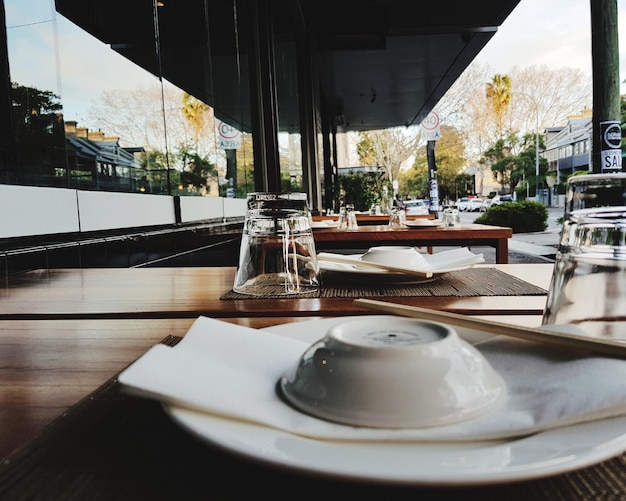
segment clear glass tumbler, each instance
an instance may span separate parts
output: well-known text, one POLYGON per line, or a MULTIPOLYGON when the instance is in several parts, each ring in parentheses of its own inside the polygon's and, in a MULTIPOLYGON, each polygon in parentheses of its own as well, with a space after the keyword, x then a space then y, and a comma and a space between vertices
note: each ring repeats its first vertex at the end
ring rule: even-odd
POLYGON ((460 226, 460 218, 458 210, 453 208, 446 208, 443 212, 443 222, 444 226, 451 227, 456 227, 460 226))
POLYGON ((248 197, 248 208, 245 219, 241 243, 238 267, 233 288, 234 292, 259 296, 288 295, 314 292, 319 288, 318 277, 319 267, 306 199, 306 193, 250 193, 248 197))
POLYGON ((405 227, 406 223, 406 214, 404 209, 395 207, 391 209, 389 220, 389 226, 393 228, 400 228, 405 227))
POLYGON ((564 222, 562 234, 556 258, 542 323, 546 325, 567 324, 575 326, 584 334, 594 337, 600 337, 626 341, 626 206, 618 207, 598 207, 571 211, 564 222))
POLYGON ((565 206, 565 218, 567 219, 572 211, 601 207, 614 206, 612 207, 626 206, 626 173, 611 173, 609 174, 590 174, 570 177, 567 186, 565 206))
POLYGON ((358 224, 356 219, 356 215, 353 204, 347 204, 341 207, 338 219, 338 228, 343 229, 358 229, 358 224))

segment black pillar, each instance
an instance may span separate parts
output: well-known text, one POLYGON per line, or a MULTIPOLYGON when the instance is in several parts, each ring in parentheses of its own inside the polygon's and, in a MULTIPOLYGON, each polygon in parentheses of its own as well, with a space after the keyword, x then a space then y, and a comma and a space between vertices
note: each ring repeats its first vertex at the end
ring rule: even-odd
MULTIPOLYGON (((590 0, 591 12, 592 54, 593 88, 593 120, 592 169, 594 173, 604 172, 607 159, 611 161, 605 152, 613 148, 605 143, 605 136, 612 136, 619 131, 620 117, 620 90, 617 0, 590 0)), ((621 149, 619 153, 621 161, 621 149)), ((619 149, 619 140, 617 144, 619 149)))
POLYGON ((272 16, 271 12, 272 2, 249 0, 248 21, 248 35, 250 86, 252 128, 255 132, 253 136, 254 156, 254 169, 255 191, 280 191, 280 168, 278 138, 278 113, 273 41, 272 16))
POLYGON ((12 99, 12 89, 7 45, 6 22, 4 0, 0 0, 0 69, 1 73, 0 78, 0 180, 7 182, 8 172, 16 161, 16 144, 15 131, 13 122, 12 99))

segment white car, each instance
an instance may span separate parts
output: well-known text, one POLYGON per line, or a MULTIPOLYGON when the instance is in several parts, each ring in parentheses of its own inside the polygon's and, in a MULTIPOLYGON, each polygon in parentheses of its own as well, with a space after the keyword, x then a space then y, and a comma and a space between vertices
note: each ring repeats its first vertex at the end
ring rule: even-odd
POLYGON ((480 210, 483 211, 483 212, 488 210, 492 205, 493 200, 491 199, 485 199, 482 204, 480 210))
POLYGON ((410 200, 404 202, 405 210, 405 215, 429 215, 429 208, 427 204, 422 200, 410 200))
POLYGON ((472 212, 481 210, 483 203, 483 199, 479 198, 470 198, 468 202, 467 211, 472 212))
POLYGON ((455 203, 455 207, 460 211, 467 211, 469 199, 466 197, 465 197, 458 199, 455 203))
POLYGON ((499 205, 503 203, 508 203, 513 202, 512 196, 510 195, 497 195, 493 198, 492 203, 492 205, 499 205))

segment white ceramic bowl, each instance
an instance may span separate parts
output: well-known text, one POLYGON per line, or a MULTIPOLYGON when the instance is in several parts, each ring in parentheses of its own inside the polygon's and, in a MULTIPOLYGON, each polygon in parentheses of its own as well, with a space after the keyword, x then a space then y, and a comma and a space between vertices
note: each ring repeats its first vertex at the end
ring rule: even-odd
POLYGON ((386 315, 370 315, 336 325, 322 339, 311 345, 293 367, 282 376, 279 385, 285 399, 297 409, 320 418, 346 424, 371 427, 396 428, 424 427, 450 424, 471 418, 494 408, 505 394, 505 383, 478 350, 460 338, 451 327, 438 323, 386 315))
POLYGON ((420 269, 430 267, 427 261, 414 247, 406 246, 379 246, 370 248, 361 256, 361 260, 390 266, 403 267, 414 267, 420 269))

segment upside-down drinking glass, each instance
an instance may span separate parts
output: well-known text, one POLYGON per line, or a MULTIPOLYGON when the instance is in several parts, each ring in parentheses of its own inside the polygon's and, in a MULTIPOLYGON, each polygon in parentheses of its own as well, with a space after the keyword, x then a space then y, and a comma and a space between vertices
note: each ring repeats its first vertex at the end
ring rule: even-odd
POLYGON ((319 269, 307 203, 306 193, 278 193, 258 192, 248 194, 247 200, 248 206, 246 213, 240 249, 239 262, 233 289, 235 292, 251 295, 288 295, 315 292, 318 287, 318 273, 319 269))

